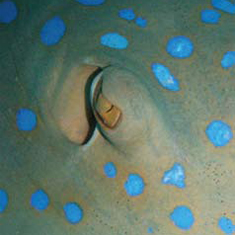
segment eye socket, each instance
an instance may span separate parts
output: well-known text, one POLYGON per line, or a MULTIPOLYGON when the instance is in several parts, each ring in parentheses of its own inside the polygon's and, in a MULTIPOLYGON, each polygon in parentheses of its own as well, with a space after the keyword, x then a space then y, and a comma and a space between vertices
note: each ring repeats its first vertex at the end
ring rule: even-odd
POLYGON ((110 102, 102 93, 102 83, 103 79, 102 77, 103 71, 106 67, 102 68, 94 65, 82 64, 81 66, 73 68, 65 78, 61 88, 60 92, 55 94, 57 98, 54 105, 53 114, 60 131, 72 142, 81 145, 87 144, 97 132, 96 133, 97 122, 103 129, 114 129, 118 124, 121 118, 121 110, 110 102))
POLYGON ((102 85, 103 81, 102 76, 102 71, 93 82, 91 86, 91 100, 93 112, 96 119, 99 124, 104 128, 108 129, 112 129, 116 128, 119 123, 121 119, 122 113, 120 109, 109 101, 104 95, 102 92, 102 85))

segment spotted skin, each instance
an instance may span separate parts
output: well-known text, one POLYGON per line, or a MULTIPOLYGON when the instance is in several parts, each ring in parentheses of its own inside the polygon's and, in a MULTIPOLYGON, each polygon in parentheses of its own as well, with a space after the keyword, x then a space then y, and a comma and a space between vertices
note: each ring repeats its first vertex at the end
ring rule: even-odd
POLYGON ((214 146, 207 137, 205 131, 209 123, 214 120, 223 120, 235 131, 235 79, 235 66, 225 70, 221 66, 221 60, 226 52, 235 50, 234 40, 235 36, 233 15, 222 12, 219 24, 209 25, 200 21, 200 12, 211 7, 210 1, 193 1, 172 0, 170 4, 162 0, 139 1, 129 0, 127 5, 126 1, 111 0, 97 6, 85 6, 75 1, 35 1, 17 0, 18 16, 9 24, 0 24, 0 132, 1 136, 0 147, 0 188, 6 190, 9 198, 7 207, 0 216, 0 230, 2 235, 61 235, 68 234, 95 235, 99 234, 112 235, 145 235, 149 226, 154 228, 153 234, 168 235, 179 235, 185 233, 196 235, 224 234, 218 225, 218 221, 223 214, 235 223, 234 212, 235 143, 233 139, 226 145, 220 148, 214 146), (99 128, 97 136, 90 146, 80 146, 71 142, 62 134, 55 121, 54 114, 55 103, 66 79, 73 68, 80 66, 84 63, 100 66, 112 65, 104 69, 102 89, 104 95, 122 110, 123 116, 119 126, 113 130, 99 128), (41 42, 40 32, 45 22, 55 16, 60 16, 66 26, 65 34, 56 45, 46 46, 41 42), (189 58, 179 59, 170 56, 165 49, 168 39, 178 35, 183 35, 191 39, 194 44, 195 50, 189 58), (153 62, 164 64, 179 80, 181 89, 177 92, 172 92, 160 86, 150 68, 153 62), (190 208, 196 220, 187 233, 173 224, 169 217, 174 208, 180 204, 190 208), (184 166, 186 187, 182 189, 161 183, 164 172, 172 167, 176 161, 184 166), (16 113, 22 106, 37 113, 37 128, 29 132, 19 131, 16 124, 16 113), (107 33, 116 31, 127 38, 130 43, 126 49, 120 50, 106 47, 100 44, 100 37, 107 33), (140 174, 145 183, 145 192, 136 197, 129 197, 123 186, 130 173, 140 174), (63 207, 67 202, 76 202, 83 210, 83 218, 77 225, 71 224, 65 218, 63 207), (31 195, 38 189, 43 189, 51 200, 48 208, 43 213, 33 209, 30 203, 31 195), (118 15, 118 10, 132 7, 136 14, 149 20, 146 28, 140 28, 134 23, 121 19, 118 15), (119 173, 115 179, 108 179, 103 172, 103 165, 107 162, 114 162, 119 173))

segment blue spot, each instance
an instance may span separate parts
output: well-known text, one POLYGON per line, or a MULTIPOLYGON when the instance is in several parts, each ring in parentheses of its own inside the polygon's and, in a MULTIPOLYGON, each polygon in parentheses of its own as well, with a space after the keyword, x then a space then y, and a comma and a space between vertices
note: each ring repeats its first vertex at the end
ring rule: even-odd
POLYGON ((170 215, 170 219, 174 222, 175 225, 181 229, 182 229, 186 230, 191 228, 191 227, 194 223, 194 218, 193 214, 190 209, 186 206, 177 206, 174 210, 170 215))
POLYGON ((143 28, 147 26, 147 20, 141 17, 137 17, 135 21, 135 22, 138 26, 143 27, 143 28))
POLYGON ((233 138, 233 134, 230 126, 224 122, 220 120, 214 120, 207 126, 206 131, 207 136, 212 143, 217 147, 221 147, 224 146, 229 143, 229 141, 233 138))
POLYGON ((221 18, 221 14, 218 12, 214 10, 206 9, 207 10, 202 10, 201 13, 201 18, 202 22, 212 24, 217 24, 219 21, 220 16, 221 18))
POLYGON ((5 210, 8 204, 8 197, 7 193, 4 189, 0 189, 0 213, 3 213, 5 210))
POLYGON ((119 17, 120 17, 127 20, 133 20, 135 18, 135 14, 133 10, 131 9, 123 9, 118 12, 119 17))
POLYGON ((221 61, 221 66, 225 69, 227 69, 233 66, 234 64, 235 66, 235 51, 229 51, 225 53, 222 60, 221 61))
POLYGON ((211 3, 213 7, 223 11, 227 13, 234 14, 235 14, 235 4, 231 3, 230 1, 224 0, 212 0, 211 3))
POLYGON ((129 44, 127 39, 119 34, 114 32, 115 33, 108 33, 102 36, 101 37, 101 41, 100 41, 102 45, 112 48, 119 49, 123 49, 127 48, 128 44, 129 44))
POLYGON ((180 89, 178 80, 172 75, 169 69, 165 66, 159 63, 153 63, 151 67, 152 69, 152 71, 160 84, 160 85, 169 90, 174 91, 179 91, 180 89))
POLYGON ((178 58, 185 58, 189 57, 192 53, 194 49, 193 43, 192 43, 190 39, 184 36, 177 36, 170 39, 167 44, 166 51, 172 56, 178 58))
POLYGON ((64 22, 59 16, 56 16, 46 22, 42 28, 40 33, 41 39, 41 40, 45 45, 49 46, 57 44, 65 34, 66 26, 64 22))
POLYGON ((74 202, 70 202, 66 204, 63 208, 65 215, 66 219, 72 224, 76 224, 80 222, 82 220, 83 216, 83 212, 82 208, 76 203, 74 202))
POLYGON ((37 122, 37 118, 34 112, 28 109, 22 108, 18 110, 16 116, 16 123, 18 127, 19 130, 24 131, 33 131, 31 130, 35 129, 37 122))
POLYGON ((78 2, 84 5, 91 6, 95 6, 103 4, 105 1, 106 0, 75 0, 78 2))
POLYGON ((179 163, 175 163, 171 169, 165 172, 163 178, 162 177, 162 182, 163 184, 167 184, 174 185, 179 188, 185 188, 185 184, 184 182, 185 178, 185 174, 183 166, 179 163))
POLYGON ((0 3, 0 22, 3 23, 9 23, 16 19, 18 12, 18 11, 14 2, 10 1, 4 1, 0 3))
POLYGON ((152 227, 149 227, 147 231, 149 233, 153 233, 154 231, 152 227))
POLYGON ((31 198, 31 203, 32 207, 33 207, 38 210, 41 211, 45 210, 49 205, 49 198, 47 194, 41 189, 36 190, 32 195, 31 198))
POLYGON ((115 178, 117 174, 117 170, 115 164, 113 162, 109 162, 105 164, 103 168, 104 170, 105 175, 109 178, 115 178))
POLYGON ((129 174, 127 181, 125 182, 124 187, 126 191, 129 196, 137 196, 143 193, 145 186, 145 184, 141 176, 137 174, 129 174))
POLYGON ((229 218, 223 217, 221 217, 218 222, 218 225, 223 232, 227 234, 231 234, 235 231, 235 227, 232 223, 232 222, 229 218))

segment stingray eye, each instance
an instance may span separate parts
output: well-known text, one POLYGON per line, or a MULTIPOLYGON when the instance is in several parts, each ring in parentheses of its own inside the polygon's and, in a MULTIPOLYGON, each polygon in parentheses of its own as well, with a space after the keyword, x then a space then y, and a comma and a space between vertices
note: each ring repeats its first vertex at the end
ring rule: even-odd
POLYGON ((117 126, 121 117, 121 110, 109 101, 102 93, 102 80, 103 71, 106 67, 102 68, 94 65, 82 64, 81 66, 72 68, 62 83, 59 93, 55 93, 56 99, 53 110, 54 117, 61 132, 72 142, 80 145, 84 145, 90 141, 96 132, 97 122, 102 129, 112 129, 117 126))
POLYGON ((107 99, 102 92, 102 81, 103 83, 102 76, 102 71, 93 81, 92 85, 91 86, 91 101, 94 115, 97 121, 103 128, 114 129, 118 124, 121 118, 122 113, 120 109, 107 99))

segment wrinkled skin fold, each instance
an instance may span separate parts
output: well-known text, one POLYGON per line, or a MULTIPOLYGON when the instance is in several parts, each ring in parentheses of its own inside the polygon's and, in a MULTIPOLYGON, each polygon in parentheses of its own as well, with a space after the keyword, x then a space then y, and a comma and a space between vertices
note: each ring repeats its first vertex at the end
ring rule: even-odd
MULTIPOLYGON (((234 209, 235 145, 233 139, 228 145, 217 149, 208 139, 205 133, 206 126, 213 120, 224 120, 235 130, 235 109, 235 68, 224 70, 219 63, 225 52, 234 49, 234 16, 223 12, 220 24, 211 26, 200 22, 200 10, 210 7, 210 1, 194 1, 173 0, 170 4, 163 1, 107 1, 103 5, 95 7, 86 7, 74 1, 45 1, 33 2, 18 0, 16 4, 19 10, 18 18, 9 25, 0 24, 0 137, 0 187, 7 190, 9 197, 9 203, 5 212, 0 215, 0 230, 2 235, 62 235, 66 234, 97 235, 147 234, 147 227, 154 227, 154 234, 166 235, 191 234, 223 234, 217 224, 218 220, 224 213, 235 222, 233 213, 234 209), (79 121, 60 123, 60 116, 77 118, 80 114, 69 113, 72 109, 64 107, 76 107, 75 101, 63 95, 66 82, 77 74, 71 75, 71 71, 86 64, 102 69, 102 95, 121 112, 120 121, 115 128, 107 128, 96 115, 90 119, 93 126, 92 139, 83 143, 79 138, 71 139, 66 124, 72 130, 79 130, 79 121), (59 43, 50 47, 43 45, 39 35, 45 21, 56 15, 61 16, 66 24, 66 33, 59 43), (168 39, 177 35, 185 35, 193 41, 195 49, 191 57, 181 60, 172 57, 164 50, 168 39), (165 63, 180 81, 181 88, 180 92, 172 92, 161 87, 150 70, 153 62, 165 63), (188 205, 194 214, 195 222, 189 231, 185 232, 175 226, 168 216, 177 205, 188 205), (186 187, 182 189, 161 183, 162 176, 176 161, 184 165, 186 177, 186 187), (37 128, 31 132, 18 131, 16 124, 16 111, 23 107, 31 108, 37 115, 37 128), (102 46, 98 40, 105 32, 117 31, 131 41, 129 47, 124 50, 117 50, 102 46), (142 176, 146 185, 144 193, 136 197, 128 196, 123 186, 129 173, 137 173, 142 176), (66 221, 62 206, 69 201, 79 202, 84 211, 84 218, 78 225, 71 225, 66 221), (118 17, 117 10, 131 7, 148 18, 148 26, 142 29, 118 17), (30 197, 37 188, 43 188, 50 197, 50 206, 43 212, 38 212, 30 206, 30 197), (115 162, 118 172, 116 179, 109 179, 104 175, 103 166, 107 162, 115 162)), ((88 114, 80 116, 81 120, 87 123, 85 119, 88 114)), ((74 79, 74 84, 80 80, 74 79)))

